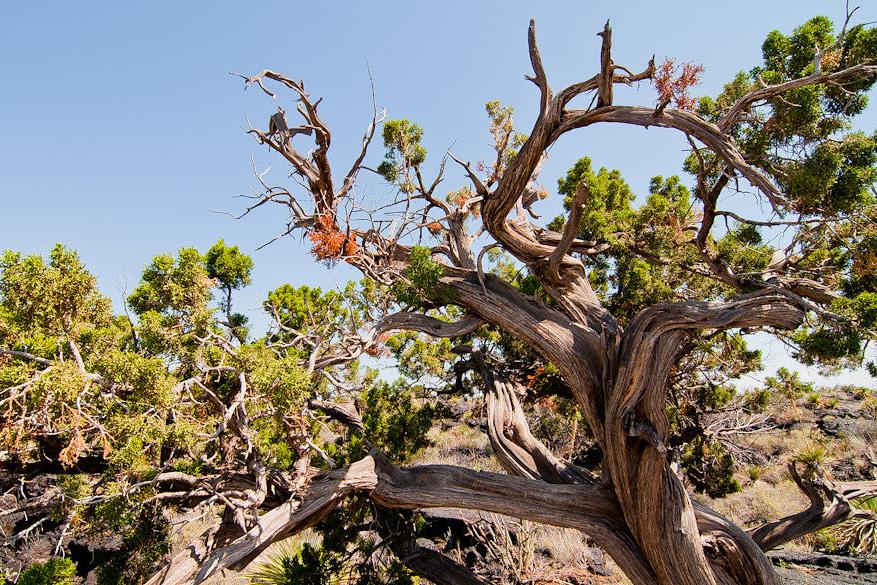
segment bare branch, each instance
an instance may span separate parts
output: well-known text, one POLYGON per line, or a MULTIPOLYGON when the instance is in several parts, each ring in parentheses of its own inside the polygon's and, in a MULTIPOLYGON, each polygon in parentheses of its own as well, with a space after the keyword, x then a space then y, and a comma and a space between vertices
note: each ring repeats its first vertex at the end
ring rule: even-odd
POLYGON ((582 180, 579 184, 575 193, 570 211, 570 215, 567 219, 560 242, 552 253, 549 259, 548 270, 549 277, 560 280, 559 267, 561 261, 571 247, 576 238, 580 225, 582 215, 587 205, 590 195, 589 187, 586 180, 582 180))
POLYGON ((535 20, 531 18, 528 29, 528 43, 530 60, 534 73, 534 77, 528 77, 540 88, 540 112, 545 112, 552 97, 550 88, 541 58, 536 37, 536 27, 535 20))
POLYGON ((474 352, 472 358, 481 377, 484 381, 487 398, 488 435, 495 454, 502 465, 511 474, 534 479, 540 479, 549 483, 570 484, 592 484, 596 482, 595 476, 588 471, 573 464, 558 459, 548 448, 532 435, 524 412, 519 402, 512 384, 507 378, 494 371, 486 362, 480 352, 474 352))
POLYGON ((562 121, 552 135, 552 142, 570 130, 604 122, 637 125, 645 127, 655 126, 675 129, 698 139, 760 190, 768 199, 776 212, 781 214, 786 201, 776 186, 764 175, 746 161, 730 137, 724 134, 720 128, 706 121, 696 114, 682 110, 668 109, 656 117, 653 109, 642 107, 612 106, 591 111, 575 110, 564 112, 562 121))
POLYGON ((613 105, 613 64, 611 58, 612 30, 611 30, 608 19, 603 30, 597 34, 602 37, 602 42, 600 56, 600 75, 599 80, 597 108, 613 105))
POLYGON ((418 331, 436 337, 455 338, 471 333, 485 323, 484 319, 476 316, 469 315, 455 322, 447 322, 427 315, 405 311, 391 314, 377 323, 372 336, 393 330, 407 330, 418 331))
POLYGON ((447 155, 458 164, 464 168, 477 193, 481 196, 486 198, 490 195, 489 191, 478 176, 474 172, 471 168, 470 163, 460 160, 448 150, 447 155))
POLYGON ((849 518, 853 511, 848 498, 840 492, 818 467, 810 468, 806 477, 802 477, 798 471, 797 465, 793 460, 788 467, 791 477, 810 500, 810 505, 806 510, 748 531, 753 540, 766 552, 804 535, 841 522, 849 518))
POLYGON ((865 79, 877 76, 877 65, 862 63, 833 73, 827 74, 816 73, 779 84, 763 87, 740 98, 718 122, 718 128, 722 131, 726 131, 741 119, 742 114, 749 110, 756 102, 767 100, 778 96, 791 89, 812 85, 830 83, 843 84, 854 80, 865 79))

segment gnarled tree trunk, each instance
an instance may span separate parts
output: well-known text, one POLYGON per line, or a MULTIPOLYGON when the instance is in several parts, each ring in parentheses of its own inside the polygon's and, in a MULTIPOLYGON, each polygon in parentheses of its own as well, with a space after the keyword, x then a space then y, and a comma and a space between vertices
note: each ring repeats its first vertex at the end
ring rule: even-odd
POLYGON ((789 203, 774 183, 745 159, 729 130, 757 101, 775 98, 789 89, 823 83, 841 84, 877 75, 877 65, 856 65, 825 75, 820 72, 777 85, 767 85, 739 98, 715 124, 688 110, 670 108, 667 99, 654 108, 614 105, 613 85, 650 79, 656 74, 653 60, 637 75, 612 61, 610 27, 603 28, 598 74, 555 93, 551 88, 536 41, 535 24, 531 22, 528 37, 533 82, 540 92, 539 114, 524 144, 486 184, 467 162, 459 161, 474 187, 475 197, 456 208, 435 195, 445 164, 430 187, 423 180, 420 167, 406 160, 412 179, 404 188, 408 225, 370 220, 361 228, 341 224, 338 202, 349 196, 376 128, 377 114, 366 132, 360 154, 336 190, 328 154, 331 135, 301 83, 269 70, 246 80, 274 97, 264 84, 268 79, 293 91, 306 130, 314 135, 315 149, 306 157, 293 146, 290 131, 249 131, 286 159, 311 197, 311 214, 287 191, 267 190, 254 208, 281 196, 294 217, 290 228, 312 229, 316 224, 357 239, 356 253, 339 252, 339 257, 383 285, 406 281, 413 253, 399 241, 408 226, 413 232, 433 208, 443 214, 438 231, 442 240, 431 252, 449 259, 431 287, 428 308, 451 304, 467 311, 458 323, 448 323, 409 309, 389 316, 363 335, 363 344, 339 360, 355 358, 389 329, 407 329, 441 337, 458 337, 486 324, 513 335, 558 368, 605 458, 599 480, 555 457, 531 435, 508 381, 481 366, 489 403, 489 434, 498 458, 513 476, 476 472, 447 465, 397 469, 375 453, 346 469, 314 477, 306 491, 261 518, 258 526, 233 544, 210 552, 182 551, 152 583, 180 583, 196 574, 198 580, 224 567, 242 566, 270 542, 313 523, 347 494, 361 493, 385 508, 410 509, 450 506, 493 512, 582 531, 606 550, 635 585, 779 585, 779 580, 763 550, 848 516, 849 510, 841 500, 827 508, 819 502, 840 492, 799 482, 813 493, 811 509, 748 533, 692 500, 667 459, 668 423, 665 411, 669 378, 691 337, 707 332, 744 328, 795 329, 808 311, 818 311, 834 297, 823 286, 803 279, 743 278, 730 271, 709 247, 718 196, 733 177, 745 178, 779 213, 789 203), (576 236, 590 197, 588 184, 579 184, 562 234, 533 225, 524 213, 538 196, 534 186, 547 150, 565 133, 604 122, 677 130, 709 151, 722 172, 711 186, 697 180, 704 213, 690 227, 698 273, 737 293, 723 294, 724 302, 681 301, 654 305, 633 316, 625 327, 608 311, 592 288, 581 256, 599 252, 601 244, 581 241, 576 236), (527 295, 496 275, 484 274, 465 227, 469 207, 478 204, 484 232, 531 271, 551 303, 527 295), (573 98, 595 91, 594 108, 570 108, 573 98), (413 201, 423 201, 422 214, 407 214, 413 201))

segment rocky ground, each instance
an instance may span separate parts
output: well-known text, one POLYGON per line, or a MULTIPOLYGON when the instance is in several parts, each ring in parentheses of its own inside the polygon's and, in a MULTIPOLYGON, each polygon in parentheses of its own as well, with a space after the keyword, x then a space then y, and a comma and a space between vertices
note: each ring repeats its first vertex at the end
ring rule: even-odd
MULTIPOLYGON (((747 459, 740 462, 737 478, 743 488, 739 493, 708 503, 744 526, 754 526, 805 509, 809 503, 788 475, 787 462, 805 450, 821 447, 826 455, 822 465, 837 482, 875 479, 874 446, 877 439, 874 404, 869 401, 870 394, 856 388, 839 387, 799 397, 794 402, 786 397, 775 397, 768 410, 771 422, 768 430, 737 438, 747 459)), ((612 573, 612 564, 580 537, 537 527, 536 545, 526 582, 535 584, 562 583, 585 585, 627 582, 612 573)), ((877 583, 877 559, 857 558, 829 548, 830 534, 819 533, 788 545, 774 555, 774 561, 787 583, 817 585, 856 583, 877 583)), ((434 446, 419 457, 419 462, 446 463, 493 471, 502 471, 493 457, 487 437, 480 430, 476 420, 470 424, 433 429, 434 446)), ((503 572, 502 563, 483 550, 483 564, 492 579, 503 572)), ((506 527, 513 532, 521 527, 511 522, 506 527)), ((481 518, 459 518, 470 522, 485 521, 481 518)))
POLYGON ((816 555, 805 553, 784 552, 773 556, 773 561, 779 564, 781 573, 787 584, 815 585, 877 584, 877 560, 856 558, 832 555, 816 555))

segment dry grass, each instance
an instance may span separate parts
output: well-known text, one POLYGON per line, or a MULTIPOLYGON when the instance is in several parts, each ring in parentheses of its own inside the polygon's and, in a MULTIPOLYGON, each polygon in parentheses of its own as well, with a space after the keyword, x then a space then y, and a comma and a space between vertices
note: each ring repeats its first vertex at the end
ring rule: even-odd
POLYGON ((762 481, 757 482, 742 491, 723 498, 709 501, 709 505, 739 525, 749 527, 771 521, 801 510, 807 507, 808 501, 791 479, 786 478, 774 484, 762 481))
POLYGON ((415 457, 411 464, 441 464, 463 466, 479 471, 503 472, 502 467, 493 455, 489 440, 486 434, 465 424, 461 424, 444 431, 435 425, 427 435, 433 444, 415 457))
POLYGON ((587 567, 590 557, 590 551, 583 535, 580 531, 550 527, 541 527, 536 536, 536 548, 547 552, 551 559, 561 566, 578 566, 587 567))
POLYGON ((534 564, 536 557, 536 536, 539 529, 533 522, 515 519, 495 514, 484 514, 482 521, 472 524, 469 528, 487 548, 486 558, 500 567, 504 583, 518 583, 534 574, 534 564))

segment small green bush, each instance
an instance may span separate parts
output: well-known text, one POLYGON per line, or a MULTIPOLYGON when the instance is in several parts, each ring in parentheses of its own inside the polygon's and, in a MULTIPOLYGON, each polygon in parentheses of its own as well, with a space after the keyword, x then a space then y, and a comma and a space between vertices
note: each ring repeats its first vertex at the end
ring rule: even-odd
POLYGON ((764 469, 762 466, 756 465, 749 465, 746 470, 746 474, 750 481, 754 483, 763 475, 764 469))
POLYGON ((71 560, 66 558, 53 558, 43 563, 37 563, 30 566, 19 574, 18 585, 73 585, 75 576, 75 566, 71 560))

